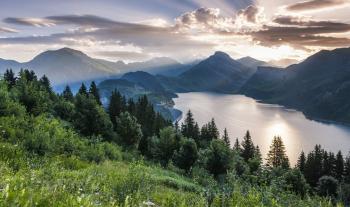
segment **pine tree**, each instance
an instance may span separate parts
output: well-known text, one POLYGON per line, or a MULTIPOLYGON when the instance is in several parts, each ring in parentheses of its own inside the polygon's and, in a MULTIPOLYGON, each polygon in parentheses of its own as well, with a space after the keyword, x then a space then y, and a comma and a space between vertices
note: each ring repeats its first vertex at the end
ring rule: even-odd
POLYGON ((199 128, 197 123, 195 123, 192 112, 189 110, 186 115, 186 117, 181 127, 181 132, 185 137, 194 139, 198 144, 199 131, 199 128))
POLYGON ((43 75, 39 81, 49 93, 52 93, 51 83, 50 82, 46 75, 43 75))
POLYGON ((118 116, 123 112, 124 108, 121 94, 117 91, 113 91, 110 98, 110 102, 108 106, 108 110, 109 116, 114 126, 115 127, 116 127, 117 119, 118 116))
POLYGON ((87 90, 87 89, 84 83, 82 83, 80 88, 78 92, 78 94, 86 96, 88 95, 87 90))
POLYGON ((219 130, 218 130, 214 119, 213 117, 209 123, 208 122, 208 127, 210 135, 212 138, 213 139, 219 139, 220 133, 219 135, 219 130))
POLYGON ((307 181, 312 187, 316 187, 318 181, 321 176, 322 176, 323 172, 323 158, 324 152, 321 147, 320 145, 316 145, 313 151, 308 154, 307 157, 305 164, 304 174, 307 181))
POLYGON ((275 136, 270 147, 270 149, 267 156, 267 166, 275 168, 276 167, 289 168, 289 161, 287 156, 286 153, 285 147, 281 138, 282 137, 276 136, 275 136))
POLYGON ((229 148, 230 146, 230 139, 228 135, 227 129, 225 127, 223 136, 222 138, 223 140, 227 145, 229 148))
POLYGON ((344 167, 344 181, 349 184, 350 184, 350 155, 348 155, 345 160, 344 167))
POLYGON ((255 151, 255 147, 252 141, 251 136, 249 131, 247 131, 245 136, 244 136, 243 140, 241 144, 242 148, 241 153, 240 153, 242 157, 246 162, 250 159, 254 157, 255 151))
POLYGON ((69 86, 67 85, 64 90, 62 94, 63 98, 68 101, 73 102, 74 100, 74 96, 69 86))
POLYGON ((305 153, 302 151, 298 159, 297 163, 297 167, 300 171, 300 172, 304 173, 305 168, 305 164, 306 160, 305 153))
POLYGON ((342 180, 344 172, 344 161, 343 156, 341 152, 342 151, 339 151, 336 156, 335 169, 335 171, 336 179, 340 181, 342 180))
POLYGON ((237 152, 240 153, 242 149, 241 148, 238 138, 236 138, 233 149, 237 152))
POLYGON ((13 73, 12 69, 8 70, 8 68, 4 74, 4 79, 7 83, 10 89, 11 88, 14 86, 15 86, 16 82, 17 77, 16 79, 14 72, 13 73))
POLYGON ((94 98, 95 96, 96 102, 100 105, 102 105, 100 98, 99 90, 98 89, 94 81, 92 81, 89 89, 89 94, 93 95, 94 98))

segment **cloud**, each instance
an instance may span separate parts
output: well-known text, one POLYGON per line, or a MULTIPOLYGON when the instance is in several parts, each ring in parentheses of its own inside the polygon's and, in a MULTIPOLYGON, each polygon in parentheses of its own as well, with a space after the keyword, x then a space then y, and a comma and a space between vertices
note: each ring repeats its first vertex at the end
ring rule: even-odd
POLYGON ((228 29, 227 27, 233 24, 234 20, 233 19, 229 17, 225 17, 220 14, 220 10, 216 8, 199 8, 199 9, 189 12, 187 12, 176 18, 175 21, 176 22, 175 27, 176 29, 181 31, 194 30, 205 31, 209 30, 212 31, 224 29, 228 29))
POLYGON ((253 38, 256 41, 260 44, 267 46, 276 45, 281 45, 288 44, 296 48, 307 50, 307 46, 331 47, 350 46, 350 39, 345 37, 324 36, 327 34, 344 33, 350 31, 350 24, 328 21, 317 21, 297 19, 298 18, 288 17, 278 17, 274 19, 274 22, 279 24, 276 26, 267 26, 265 25, 263 29, 259 31, 249 33, 253 38))
POLYGON ((309 1, 305 1, 292 4, 286 7, 287 10, 292 11, 301 11, 314 10, 327 8, 331 8, 331 7, 343 5, 349 3, 349 1, 347 0, 311 0, 309 1))
POLYGON ((238 15, 241 15, 246 18, 247 21, 255 23, 257 20, 257 16, 259 13, 259 9, 258 7, 254 5, 251 5, 249 6, 245 9, 240 10, 238 13, 238 15))
POLYGON ((18 31, 14 29, 6 27, 0 27, 0 33, 18 33, 18 31))
POLYGON ((47 19, 37 18, 20 18, 8 17, 10 18, 6 18, 3 20, 5 23, 14 24, 25 26, 46 27, 53 26, 55 25, 55 22, 51 20, 47 19))

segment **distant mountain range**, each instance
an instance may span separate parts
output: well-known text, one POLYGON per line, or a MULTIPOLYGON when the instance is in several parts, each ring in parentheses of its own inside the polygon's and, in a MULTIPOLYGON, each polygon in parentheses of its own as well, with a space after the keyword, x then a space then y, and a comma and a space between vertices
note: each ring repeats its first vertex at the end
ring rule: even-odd
POLYGON ((54 85, 59 85, 92 80, 95 79, 104 79, 118 76, 131 71, 137 71, 141 70, 146 71, 152 74, 159 74, 171 76, 176 76, 189 68, 192 64, 182 64, 170 58, 162 57, 152 59, 148 61, 125 64, 123 61, 113 62, 99 59, 95 59, 88 56, 80 51, 68 48, 63 48, 58 50, 52 50, 44 52, 36 56, 30 61, 21 63, 16 61, 0 59, 0 73, 3 73, 5 70, 10 68, 17 72, 22 68, 34 70, 39 76, 46 75, 48 76, 54 85))

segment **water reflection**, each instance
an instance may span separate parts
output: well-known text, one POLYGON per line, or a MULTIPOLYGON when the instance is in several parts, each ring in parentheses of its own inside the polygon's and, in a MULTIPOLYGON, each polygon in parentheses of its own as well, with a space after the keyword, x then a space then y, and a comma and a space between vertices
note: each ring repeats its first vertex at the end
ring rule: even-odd
POLYGON ((345 155, 350 149, 350 128, 345 126, 330 124, 326 124, 306 119, 302 113, 293 110, 289 110, 279 106, 259 103, 253 99, 240 95, 227 95, 211 93, 186 93, 178 94, 179 98, 174 99, 175 103, 175 107, 184 112, 190 109, 194 114, 196 120, 201 126, 214 117, 221 133, 226 126, 233 144, 235 137, 241 139, 247 130, 250 130, 254 143, 260 147, 263 155, 267 154, 271 142, 274 136, 281 136, 286 146, 287 152, 291 162, 294 165, 300 152, 303 150, 307 152, 313 149, 315 144, 321 144, 325 149, 336 152, 341 149, 345 155))

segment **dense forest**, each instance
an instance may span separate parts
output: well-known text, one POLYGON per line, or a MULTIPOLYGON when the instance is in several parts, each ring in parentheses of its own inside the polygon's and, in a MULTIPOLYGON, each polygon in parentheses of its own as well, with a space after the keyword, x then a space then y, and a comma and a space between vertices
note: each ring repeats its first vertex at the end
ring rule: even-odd
POLYGON ((184 122, 180 125, 167 120, 156 112, 146 96, 128 100, 117 91, 113 92, 107 107, 102 106, 98 89, 93 81, 89 87, 82 84, 77 94, 73 94, 68 85, 62 94, 57 94, 52 90, 49 79, 45 76, 39 78, 33 71, 21 70, 18 75, 8 69, 0 82, 0 206, 346 206, 350 205, 350 157, 339 153, 328 152, 318 145, 310 153, 301 152, 298 162, 295 167, 290 165, 282 139, 278 136, 274 137, 264 162, 258 146, 254 145, 249 131, 241 138, 232 143, 226 130, 220 134, 213 119, 201 127, 196 122, 191 111, 187 112, 184 122))

